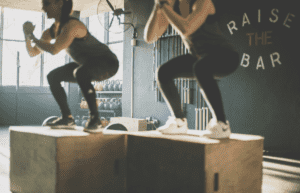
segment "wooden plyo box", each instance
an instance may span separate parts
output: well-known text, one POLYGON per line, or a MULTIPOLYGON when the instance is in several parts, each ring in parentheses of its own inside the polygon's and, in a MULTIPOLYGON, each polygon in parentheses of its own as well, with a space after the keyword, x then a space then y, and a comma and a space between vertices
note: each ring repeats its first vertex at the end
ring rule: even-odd
MULTIPOLYGON (((120 131, 112 131, 107 136, 102 133, 92 134, 86 133, 79 129, 74 131, 70 130, 52 130, 46 127, 10 127, 10 149, 11 153, 10 162, 10 184, 12 192, 47 193, 181 193, 261 193, 262 181, 263 137, 251 135, 232 134, 230 139, 217 140, 197 136, 177 135, 163 135, 157 131, 124 132, 120 131)), ((189 133, 195 135, 196 133, 189 133)))
MULTIPOLYGON (((127 153, 126 184, 127 193, 190 193, 261 193, 262 180, 263 142, 263 137, 251 135, 232 134, 230 139, 225 139, 219 140, 196 136, 167 135, 163 135, 157 131, 140 132, 128 133, 127 146, 127 153)), ((201 133, 190 130, 189 134, 193 135, 201 133)), ((112 131, 111 134, 116 133, 120 135, 127 132, 118 132, 112 131)))
POLYGON ((79 127, 74 130, 54 130, 47 127, 10 127, 10 149, 11 153, 10 160, 10 188, 12 192, 39 193, 89 193, 108 192, 117 193, 124 192, 125 186, 125 146, 125 135, 105 136, 101 133, 91 134, 82 131, 83 127, 79 127))
POLYGON ((145 119, 130 118, 126 117, 112 117, 110 121, 111 124, 116 123, 120 123, 124 125, 130 133, 131 132, 142 131, 146 131, 147 129, 147 123, 145 119))

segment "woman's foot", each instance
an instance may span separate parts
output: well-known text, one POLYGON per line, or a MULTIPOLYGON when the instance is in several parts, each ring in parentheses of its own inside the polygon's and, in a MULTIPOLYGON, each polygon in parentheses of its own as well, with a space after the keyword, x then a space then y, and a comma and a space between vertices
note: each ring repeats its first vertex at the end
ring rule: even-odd
POLYGON ((67 117, 62 117, 58 118, 55 120, 49 123, 46 123, 45 127, 46 126, 74 126, 76 125, 75 122, 74 118, 71 116, 67 117))
POLYGON ((221 139, 228 138, 230 137, 231 131, 230 125, 228 119, 225 124, 224 122, 220 121, 217 122, 217 120, 212 118, 207 126, 203 136, 205 136, 211 138, 221 139))
POLYGON ((178 118, 169 116, 168 120, 165 125, 158 128, 157 130, 162 133, 165 134, 186 134, 188 130, 187 118, 178 118))
POLYGON ((101 124, 100 118, 99 117, 94 115, 90 115, 90 118, 86 124, 85 128, 84 126, 84 131, 91 132, 95 131, 95 130, 99 129, 99 128, 101 124))

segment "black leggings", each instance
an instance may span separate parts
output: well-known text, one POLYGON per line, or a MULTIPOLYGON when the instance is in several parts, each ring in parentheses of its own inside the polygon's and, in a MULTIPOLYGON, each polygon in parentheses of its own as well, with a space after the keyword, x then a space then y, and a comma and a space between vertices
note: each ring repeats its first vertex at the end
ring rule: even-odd
POLYGON ((203 55, 202 59, 198 59, 190 54, 182 55, 172 59, 167 62, 159 67, 156 73, 158 85, 163 96, 170 110, 176 118, 184 118, 184 115, 181 106, 180 96, 173 80, 180 77, 191 78, 196 77, 198 85, 200 86, 206 95, 208 101, 211 105, 216 114, 217 120, 225 122, 226 120, 223 105, 219 88, 215 79, 220 79, 227 76, 232 73, 238 68, 239 64, 239 55, 237 52, 225 49, 220 48, 203 55))
POLYGON ((117 73, 119 66, 118 60, 114 59, 108 59, 106 60, 102 58, 97 60, 91 60, 90 64, 84 65, 80 65, 74 62, 65 65, 57 68, 50 72, 47 76, 48 82, 50 86, 50 89, 53 95, 61 110, 63 118, 71 115, 69 107, 67 103, 67 97, 65 92, 61 85, 61 81, 68 82, 78 83, 90 109, 90 114, 98 116, 98 112, 96 104, 96 97, 95 90, 91 82, 94 81, 102 81, 107 79, 113 76, 117 73), (101 63, 98 62, 101 61, 101 63))

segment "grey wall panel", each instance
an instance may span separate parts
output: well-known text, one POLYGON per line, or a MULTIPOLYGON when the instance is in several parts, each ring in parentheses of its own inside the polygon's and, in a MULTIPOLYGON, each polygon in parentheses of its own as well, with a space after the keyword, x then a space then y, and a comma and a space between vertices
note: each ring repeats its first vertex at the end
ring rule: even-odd
POLYGON ((17 125, 41 125, 42 123, 47 117, 55 115, 56 116, 60 116, 60 113, 59 108, 54 99, 52 95, 53 94, 18 94, 18 104, 17 125))
POLYGON ((3 125, 8 125, 13 124, 15 123, 16 113, 16 94, 14 93, 0 93, 0 124, 3 125))

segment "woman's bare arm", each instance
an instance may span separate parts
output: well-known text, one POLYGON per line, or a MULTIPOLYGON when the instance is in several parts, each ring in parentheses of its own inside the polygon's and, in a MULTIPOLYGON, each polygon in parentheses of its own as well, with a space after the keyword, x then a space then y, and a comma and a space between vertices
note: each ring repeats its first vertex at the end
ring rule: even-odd
MULTIPOLYGON (((30 40, 26 38, 26 47, 27 51, 30 56, 30 57, 34 57, 38 55, 43 51, 41 50, 35 45, 33 48, 31 44, 32 40, 30 40)), ((50 43, 50 42, 52 39, 50 33, 50 29, 48 29, 44 31, 42 35, 41 40, 45 42, 50 43)))
POLYGON ((144 34, 144 38, 147 43, 153 43, 157 41, 166 30, 169 24, 169 23, 163 12, 160 10, 159 5, 155 4, 151 14, 145 27, 144 34))

